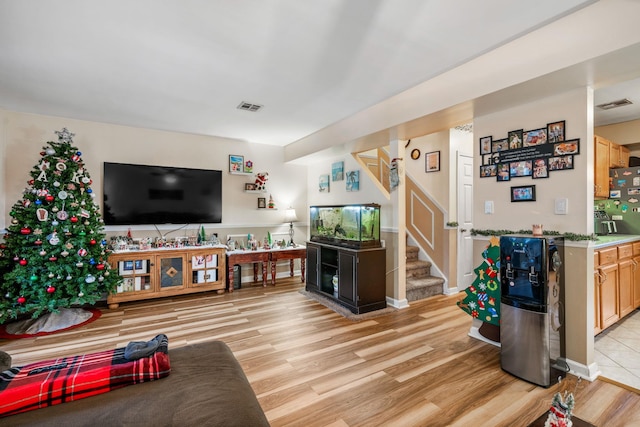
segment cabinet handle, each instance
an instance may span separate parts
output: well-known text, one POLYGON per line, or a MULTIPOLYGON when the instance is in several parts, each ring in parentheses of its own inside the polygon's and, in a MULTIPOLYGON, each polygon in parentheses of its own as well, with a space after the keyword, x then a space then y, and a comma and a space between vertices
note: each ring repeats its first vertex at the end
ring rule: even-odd
POLYGON ((633 271, 635 272, 637 269, 638 263, 634 260, 632 258, 631 262, 633 263, 633 271))

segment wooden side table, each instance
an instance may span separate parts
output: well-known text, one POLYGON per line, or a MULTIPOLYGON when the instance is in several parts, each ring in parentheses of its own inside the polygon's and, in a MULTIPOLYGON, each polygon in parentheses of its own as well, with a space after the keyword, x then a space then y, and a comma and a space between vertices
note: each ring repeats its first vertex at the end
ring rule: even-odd
POLYGON ((233 292, 234 287, 233 284, 233 264, 253 264, 254 270, 254 282, 258 281, 258 265, 262 263, 262 283, 265 288, 267 284, 267 265, 270 259, 270 251, 260 250, 256 251, 233 251, 227 252, 227 260, 229 283, 229 292, 233 292))
POLYGON ((290 247, 292 248, 274 249, 270 252, 271 270, 271 283, 275 286, 276 268, 276 263, 280 260, 290 260, 290 276, 293 277, 294 273, 294 259, 301 259, 301 281, 304 282, 305 280, 306 252, 306 247, 290 247))

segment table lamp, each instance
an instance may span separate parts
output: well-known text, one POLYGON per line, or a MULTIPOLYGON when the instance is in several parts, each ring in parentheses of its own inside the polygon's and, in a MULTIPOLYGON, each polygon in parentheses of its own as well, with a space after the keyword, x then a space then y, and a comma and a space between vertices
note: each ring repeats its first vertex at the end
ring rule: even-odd
POLYGON ((297 216, 296 215, 295 209, 291 207, 289 207, 289 208, 285 210, 285 214, 284 223, 289 223, 290 225, 289 233, 290 239, 289 245, 291 246, 295 246, 295 243, 293 241, 294 232, 293 227, 293 222, 298 220, 297 216))

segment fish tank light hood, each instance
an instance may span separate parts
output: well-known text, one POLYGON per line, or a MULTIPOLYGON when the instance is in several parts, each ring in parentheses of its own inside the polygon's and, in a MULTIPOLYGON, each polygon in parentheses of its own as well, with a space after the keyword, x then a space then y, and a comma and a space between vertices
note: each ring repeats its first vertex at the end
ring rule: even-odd
POLYGON ((333 244, 339 246, 358 249, 381 247, 380 238, 380 205, 372 203, 366 204, 310 206, 310 240, 314 242, 333 244))

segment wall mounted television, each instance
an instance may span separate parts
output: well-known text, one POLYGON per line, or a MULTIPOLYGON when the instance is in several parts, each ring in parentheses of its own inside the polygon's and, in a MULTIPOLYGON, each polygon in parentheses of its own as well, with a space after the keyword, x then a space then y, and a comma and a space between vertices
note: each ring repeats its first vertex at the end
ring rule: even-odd
POLYGON ((103 177, 103 217, 106 225, 182 224, 222 223, 222 172, 218 170, 210 170, 146 165, 104 162, 103 177))

